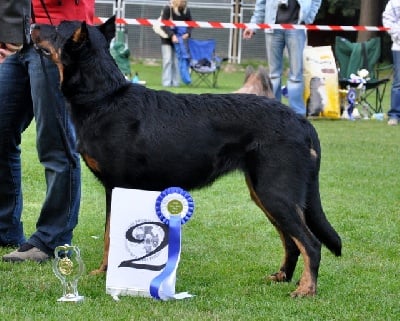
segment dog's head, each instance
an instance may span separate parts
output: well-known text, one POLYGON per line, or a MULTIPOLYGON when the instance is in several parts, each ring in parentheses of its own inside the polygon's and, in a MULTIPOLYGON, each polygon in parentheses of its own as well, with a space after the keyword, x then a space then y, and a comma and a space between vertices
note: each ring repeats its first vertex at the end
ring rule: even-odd
POLYGON ((256 72, 252 66, 247 66, 245 74, 245 78, 243 86, 238 90, 237 89, 236 93, 244 93, 255 94, 261 96, 265 96, 269 98, 274 98, 273 89, 271 81, 267 70, 261 66, 259 66, 256 72))
POLYGON ((76 21, 63 21, 56 27, 51 25, 39 24, 32 25, 31 30, 31 38, 36 49, 41 53, 53 61, 58 67, 60 74, 60 82, 62 83, 64 79, 64 73, 68 66, 80 63, 84 63, 96 56, 96 52, 109 50, 110 42, 115 36, 116 27, 115 26, 115 15, 99 26, 92 26, 88 25, 84 22, 76 21))

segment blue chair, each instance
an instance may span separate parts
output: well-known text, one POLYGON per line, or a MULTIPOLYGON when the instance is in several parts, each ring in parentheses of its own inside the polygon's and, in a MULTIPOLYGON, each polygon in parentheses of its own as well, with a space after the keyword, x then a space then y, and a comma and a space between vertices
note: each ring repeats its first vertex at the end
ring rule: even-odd
POLYGON ((202 40, 190 38, 188 40, 188 45, 190 56, 190 67, 192 78, 192 86, 197 87, 203 84, 212 88, 216 88, 217 86, 218 77, 221 67, 221 63, 225 60, 217 56, 215 52, 216 48, 216 42, 214 39, 202 40))

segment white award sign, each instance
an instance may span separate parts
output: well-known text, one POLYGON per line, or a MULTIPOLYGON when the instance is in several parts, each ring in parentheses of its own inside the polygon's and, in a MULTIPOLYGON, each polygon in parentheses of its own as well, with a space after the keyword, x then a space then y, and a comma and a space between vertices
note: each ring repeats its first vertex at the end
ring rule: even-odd
POLYGON ((176 273, 180 257, 181 233, 181 224, 188 221, 193 212, 194 204, 189 194, 182 189, 173 187, 162 192, 117 188, 113 189, 110 224, 110 244, 106 282, 106 292, 116 299, 120 295, 144 296, 164 300, 182 298, 192 296, 186 293, 180 294, 175 294, 176 273))

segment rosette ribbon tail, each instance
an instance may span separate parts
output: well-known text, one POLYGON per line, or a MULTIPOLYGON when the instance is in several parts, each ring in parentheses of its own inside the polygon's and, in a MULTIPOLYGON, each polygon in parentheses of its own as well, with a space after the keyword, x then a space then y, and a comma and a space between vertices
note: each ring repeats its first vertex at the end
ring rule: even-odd
POLYGON ((168 260, 166 265, 164 269, 157 277, 153 279, 150 285, 150 292, 151 296, 155 298, 164 300, 174 298, 175 294, 175 286, 174 286, 178 264, 179 264, 181 247, 181 218, 177 215, 172 215, 169 220, 169 237, 168 260), (162 295, 160 292, 162 289, 162 295))
POLYGON ((168 238, 168 256, 166 265, 162 272, 151 281, 150 286, 150 293, 153 298, 162 300, 187 298, 193 296, 186 292, 175 294, 175 285, 177 268, 180 260, 181 246, 181 226, 188 221, 193 213, 194 206, 193 201, 189 193, 177 187, 172 187, 162 192, 156 202, 156 213, 159 217, 161 221, 169 227, 168 238))

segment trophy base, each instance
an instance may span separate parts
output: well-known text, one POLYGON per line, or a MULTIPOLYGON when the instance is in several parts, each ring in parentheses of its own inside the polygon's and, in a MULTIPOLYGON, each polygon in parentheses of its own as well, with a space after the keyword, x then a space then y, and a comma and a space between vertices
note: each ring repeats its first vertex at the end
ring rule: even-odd
POLYGON ((63 296, 58 299, 57 302, 80 302, 84 300, 84 296, 80 296, 79 294, 78 296, 72 295, 65 295, 67 296, 63 296))

